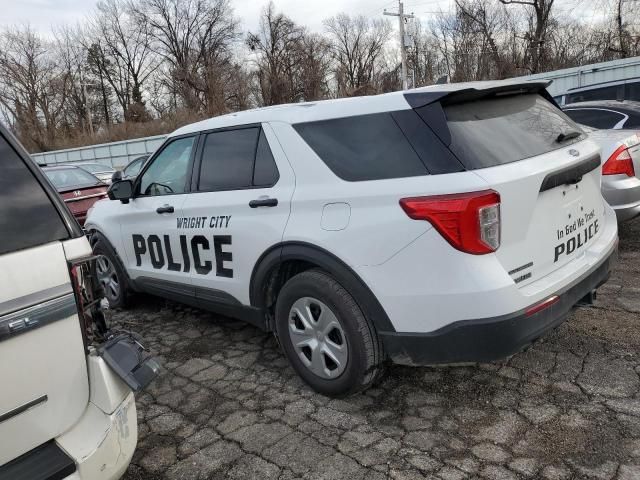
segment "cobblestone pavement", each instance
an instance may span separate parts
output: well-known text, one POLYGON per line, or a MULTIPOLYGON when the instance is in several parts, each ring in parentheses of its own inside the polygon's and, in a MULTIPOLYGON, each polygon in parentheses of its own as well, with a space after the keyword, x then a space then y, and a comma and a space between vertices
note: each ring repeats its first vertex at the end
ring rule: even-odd
POLYGON ((568 321, 527 350, 503 362, 459 367, 421 368, 392 367, 377 386, 363 394, 337 401, 315 394, 297 378, 271 336, 240 323, 149 297, 141 297, 133 310, 109 312, 112 321, 141 332, 166 369, 145 393, 138 395, 139 445, 125 479, 353 479, 461 479, 564 478, 640 479, 640 220, 622 227, 620 260, 608 284, 601 289, 596 306, 576 310, 568 321))

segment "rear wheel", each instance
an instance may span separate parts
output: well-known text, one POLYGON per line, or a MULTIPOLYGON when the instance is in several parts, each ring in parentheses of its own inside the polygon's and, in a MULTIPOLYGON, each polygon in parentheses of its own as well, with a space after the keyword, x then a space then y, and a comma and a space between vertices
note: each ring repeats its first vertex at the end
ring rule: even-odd
POLYGON ((376 380, 380 371, 381 352, 374 329, 365 317, 352 296, 331 276, 319 270, 310 270, 294 276, 283 287, 276 302, 276 328, 278 337, 289 360, 296 371, 315 391, 330 396, 344 396, 366 389, 376 380))
POLYGON ((111 308, 123 308, 129 305, 130 293, 126 274, 114 250, 102 236, 98 234, 97 239, 93 244, 93 252, 97 256, 96 263, 96 277, 103 288, 105 297, 108 301, 111 308))

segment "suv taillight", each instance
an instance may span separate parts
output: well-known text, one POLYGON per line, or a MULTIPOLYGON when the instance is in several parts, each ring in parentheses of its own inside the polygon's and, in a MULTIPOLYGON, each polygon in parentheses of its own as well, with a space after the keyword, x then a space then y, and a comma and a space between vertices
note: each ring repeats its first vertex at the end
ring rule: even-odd
POLYGON ((622 145, 614 152, 604 164, 602 170, 602 175, 613 175, 624 174, 630 177, 635 176, 635 172, 632 158, 626 145, 622 145))
POLYGON ((446 195, 404 198, 400 200, 400 205, 408 216, 413 219, 429 221, 444 238, 455 248, 464 252, 477 255, 495 252, 500 244, 500 195, 491 189, 485 191, 446 195))
POLYGON ((70 262, 68 266, 77 306, 78 314, 80 320, 85 348, 96 340, 102 341, 104 335, 107 331, 105 319, 101 309, 100 302, 103 297, 102 289, 95 275, 95 257, 87 257, 70 262))

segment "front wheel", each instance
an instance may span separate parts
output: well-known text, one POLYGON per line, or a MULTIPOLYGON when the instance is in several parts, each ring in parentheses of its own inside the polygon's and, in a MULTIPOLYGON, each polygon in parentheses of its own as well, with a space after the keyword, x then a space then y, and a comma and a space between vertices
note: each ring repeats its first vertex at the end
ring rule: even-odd
POLYGON ((366 318, 352 296, 331 276, 321 270, 310 270, 294 276, 283 286, 276 303, 276 329, 278 337, 289 360, 296 371, 315 391, 330 396, 345 396, 368 388, 380 374, 381 351, 374 328, 366 318))
POLYGON ((130 293, 126 274, 116 254, 113 249, 102 236, 98 236, 96 241, 93 244, 93 252, 97 256, 95 264, 95 273, 98 281, 103 288, 105 297, 108 301, 111 308, 122 308, 128 306, 130 293))

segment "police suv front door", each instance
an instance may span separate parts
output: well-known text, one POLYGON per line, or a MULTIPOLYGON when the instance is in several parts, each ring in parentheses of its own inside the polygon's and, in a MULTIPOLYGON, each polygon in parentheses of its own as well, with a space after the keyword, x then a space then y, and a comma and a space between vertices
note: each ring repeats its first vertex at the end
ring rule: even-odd
POLYGON ((191 239, 196 267, 192 279, 198 297, 218 304, 232 302, 250 305, 249 286, 253 268, 260 256, 270 247, 280 242, 290 213, 290 202, 294 188, 294 174, 271 128, 265 125, 239 127, 202 133, 201 149, 195 162, 192 192, 185 201, 182 232, 187 234, 191 239))
POLYGON ((186 244, 181 243, 176 225, 176 219, 182 216, 182 210, 191 177, 193 157, 196 149, 197 136, 179 137, 167 143, 153 159, 137 180, 135 197, 127 204, 122 205, 121 224, 122 243, 124 247, 127 261, 127 273, 143 288, 157 294, 163 294, 154 288, 159 286, 171 289, 172 284, 180 291, 178 284, 187 286, 182 293, 189 294, 191 290, 189 276, 192 268, 186 244))

